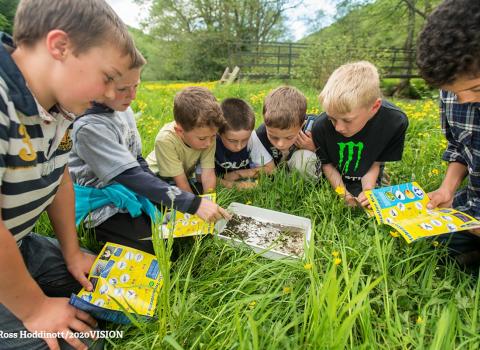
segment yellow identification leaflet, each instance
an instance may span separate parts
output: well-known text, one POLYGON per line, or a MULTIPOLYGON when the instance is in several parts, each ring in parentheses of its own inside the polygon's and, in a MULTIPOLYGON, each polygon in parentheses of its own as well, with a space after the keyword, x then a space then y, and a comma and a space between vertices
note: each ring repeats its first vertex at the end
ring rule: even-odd
POLYGON ((403 184, 366 191, 365 194, 370 204, 377 222, 381 224, 386 224, 397 230, 404 238, 409 243, 421 238, 434 236, 446 233, 460 231, 480 227, 480 221, 466 214, 450 208, 436 208, 432 210, 426 208, 429 199, 425 192, 416 182, 403 184))
POLYGON ((153 317, 155 312, 160 289, 163 283, 159 269, 158 261, 155 256, 136 249, 113 243, 106 243, 93 264, 89 274, 89 279, 95 288, 90 292, 83 289, 76 295, 72 295, 70 303, 75 306, 90 313, 95 317, 119 323, 130 323, 129 318, 125 315, 124 310, 134 315, 139 315, 147 319, 153 317))
MULTIPOLYGON (((170 233, 172 233, 174 238, 198 235, 213 234, 214 227, 214 223, 208 223, 206 222, 196 215, 186 213, 182 213, 176 210, 173 210, 165 215, 165 220, 161 227, 161 230, 163 238, 168 238, 170 233)), ((216 193, 212 193, 199 196, 210 200, 216 202, 216 193)))

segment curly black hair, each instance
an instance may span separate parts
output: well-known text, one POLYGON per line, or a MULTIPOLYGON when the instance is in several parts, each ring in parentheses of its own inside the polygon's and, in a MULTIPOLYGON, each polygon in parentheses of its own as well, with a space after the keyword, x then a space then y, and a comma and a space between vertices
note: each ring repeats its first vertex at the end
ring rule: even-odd
POLYGON ((478 77, 480 73, 480 0, 444 0, 428 18, 425 26, 420 34, 417 44, 417 64, 424 79, 431 85, 437 87, 452 83, 460 76, 467 76, 478 77))

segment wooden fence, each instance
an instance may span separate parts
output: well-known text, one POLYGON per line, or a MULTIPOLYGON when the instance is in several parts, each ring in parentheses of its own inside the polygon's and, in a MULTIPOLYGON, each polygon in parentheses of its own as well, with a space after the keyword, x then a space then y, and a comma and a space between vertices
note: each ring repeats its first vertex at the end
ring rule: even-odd
POLYGON ((378 66, 384 78, 412 78, 419 77, 415 63, 415 51, 398 48, 362 48, 341 46, 335 47, 324 47, 320 45, 299 43, 265 42, 258 43, 250 42, 236 42, 230 44, 228 48, 229 55, 228 59, 230 67, 239 66, 241 77, 246 77, 254 79, 262 79, 273 78, 286 79, 295 78, 304 65, 303 54, 310 50, 318 50, 318 66, 323 64, 332 70, 337 66, 346 62, 364 59, 370 60, 378 66))

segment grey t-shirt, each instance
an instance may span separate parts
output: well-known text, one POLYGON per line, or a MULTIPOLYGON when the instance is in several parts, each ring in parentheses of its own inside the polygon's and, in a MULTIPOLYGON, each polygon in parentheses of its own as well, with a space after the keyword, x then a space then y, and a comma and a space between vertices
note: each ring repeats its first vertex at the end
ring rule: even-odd
MULTIPOLYGON (((69 170, 73 182, 83 186, 89 186, 100 188, 110 184, 113 178, 129 169, 140 166, 137 160, 137 156, 141 156, 141 139, 136 127, 133 111, 129 107, 125 112, 116 111, 112 113, 98 114, 88 114, 75 121, 72 133, 73 147, 69 157, 69 170)), ((120 212, 128 212, 112 205, 108 205, 93 211, 85 223, 88 228, 97 226, 112 216, 120 212)))

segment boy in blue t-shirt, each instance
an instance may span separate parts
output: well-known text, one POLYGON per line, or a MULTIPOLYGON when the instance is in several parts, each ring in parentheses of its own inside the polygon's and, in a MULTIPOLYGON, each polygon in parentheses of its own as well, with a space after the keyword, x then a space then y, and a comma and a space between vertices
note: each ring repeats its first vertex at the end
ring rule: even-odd
POLYGON ((255 120, 254 112, 250 106, 246 102, 241 99, 233 98, 228 98, 221 103, 221 107, 227 124, 220 129, 216 139, 215 164, 215 172, 222 185, 228 188, 236 187, 239 188, 250 188, 255 186, 254 182, 246 181, 244 179, 255 178, 262 169, 269 174, 275 167, 272 157, 257 138, 252 138, 252 132, 254 128, 255 120))

